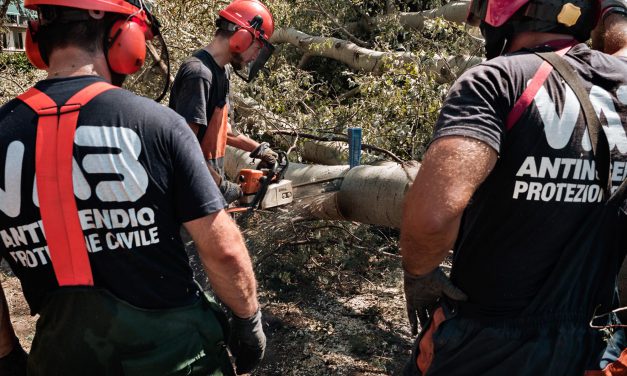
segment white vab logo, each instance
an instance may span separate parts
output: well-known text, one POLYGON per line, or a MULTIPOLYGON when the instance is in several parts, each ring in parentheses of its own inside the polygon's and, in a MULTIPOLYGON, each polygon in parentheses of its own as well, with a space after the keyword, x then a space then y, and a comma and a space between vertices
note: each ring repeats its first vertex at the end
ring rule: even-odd
MULTIPOLYGON (((84 147, 88 154, 82 159, 82 166, 87 174, 116 174, 120 178, 109 180, 102 179, 95 187, 96 198, 104 202, 135 202, 145 195, 148 185, 148 176, 143 166, 139 163, 138 159, 141 152, 141 141, 138 135, 132 129, 113 127, 82 126, 77 128, 74 142, 76 146, 84 147), (102 148, 109 148, 104 152, 102 148), (99 148, 92 150, 88 148, 99 148)), ((5 186, 0 188, 0 210, 10 217, 14 218, 20 215, 22 202, 21 198, 23 159, 25 147, 21 141, 13 141, 8 147, 4 168, 5 174, 4 180, 5 186)), ((92 189, 79 166, 78 162, 74 158, 73 163, 73 183, 76 197, 82 200, 90 199, 93 193, 92 189)), ((33 204, 39 206, 36 184, 33 189, 33 204)))
MULTIPOLYGON (((566 157, 548 157, 540 155, 530 155, 523 161, 516 174, 516 179, 512 199, 530 201, 580 203, 596 203, 603 201, 603 191, 597 183, 595 161, 582 156, 566 157)), ((550 147, 556 150, 564 149, 570 144, 579 118, 582 111, 581 106, 574 92, 569 86, 565 85, 562 111, 560 116, 556 105, 544 87, 537 94, 535 102, 543 122, 547 142, 550 147)), ((603 125, 603 130, 608 139, 610 150, 623 154, 627 154, 627 136, 620 117, 611 94, 597 86, 593 86, 589 95, 592 104, 596 113, 603 125)), ((615 188, 627 175, 625 161, 617 160, 612 163, 611 179, 615 188)), ((581 144, 582 150, 589 151, 593 148, 586 128, 580 139, 572 140, 581 144)), ((627 86, 621 86, 616 93, 619 103, 627 104, 627 86)))
MULTIPOLYGON (((581 111, 580 103, 572 89, 566 84, 563 110, 561 117, 557 111, 557 107, 544 86, 541 88, 534 100, 543 121, 548 144, 554 149, 560 150, 567 146, 571 138, 581 111)), ((593 86, 590 93, 590 99, 598 116, 604 125, 604 130, 609 142, 610 150, 616 149, 622 154, 627 153, 627 136, 620 117, 617 111, 611 94, 597 86, 593 86)), ((627 86, 621 86, 617 92, 617 98, 623 104, 627 105, 627 86)), ((592 149, 587 129, 581 141, 581 145, 586 152, 592 149)))

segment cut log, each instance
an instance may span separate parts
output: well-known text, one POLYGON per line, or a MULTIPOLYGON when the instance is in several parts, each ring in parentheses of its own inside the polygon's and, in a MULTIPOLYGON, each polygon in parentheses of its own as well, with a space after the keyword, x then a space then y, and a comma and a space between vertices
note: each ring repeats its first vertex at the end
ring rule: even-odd
MULTIPOLYGON (((291 163, 284 177, 293 182, 295 202, 291 205, 295 217, 353 221, 399 228, 401 223, 403 199, 418 171, 419 163, 403 164, 391 163, 380 166, 361 166, 350 169, 348 165, 328 166, 291 163)), ((254 167, 255 163, 246 152, 228 147, 225 162, 225 170, 228 176, 236 176, 241 169, 254 167)))

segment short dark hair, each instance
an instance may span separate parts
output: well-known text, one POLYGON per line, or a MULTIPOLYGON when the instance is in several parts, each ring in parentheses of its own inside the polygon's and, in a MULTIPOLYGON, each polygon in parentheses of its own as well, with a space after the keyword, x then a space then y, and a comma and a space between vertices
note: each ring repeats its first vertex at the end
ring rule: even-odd
POLYGON ((219 37, 227 39, 231 37, 234 33, 234 31, 232 31, 221 29, 216 29, 215 34, 216 37, 219 37))
POLYGON ((40 9, 40 21, 41 25, 38 34, 37 39, 40 49, 44 56, 49 57, 53 50, 70 46, 78 47, 90 53, 96 53, 100 51, 104 51, 105 37, 107 32, 119 15, 111 14, 106 14, 103 19, 97 20, 91 17, 88 12, 71 8, 51 6, 42 6, 40 9))
POLYGON ((236 25, 221 17, 220 17, 215 20, 216 29, 214 36, 229 39, 235 32, 237 27, 236 25))

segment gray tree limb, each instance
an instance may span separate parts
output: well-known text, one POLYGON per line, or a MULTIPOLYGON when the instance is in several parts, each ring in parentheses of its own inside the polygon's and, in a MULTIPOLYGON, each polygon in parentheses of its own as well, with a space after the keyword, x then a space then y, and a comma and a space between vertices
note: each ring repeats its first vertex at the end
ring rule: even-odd
POLYGON ((444 82, 453 80, 462 72, 470 67, 482 62, 483 58, 472 56, 460 56, 450 57, 438 56, 428 57, 424 53, 394 52, 382 52, 360 47, 348 41, 332 37, 312 36, 295 29, 290 28, 276 30, 270 41, 275 44, 288 43, 297 47, 309 55, 327 57, 341 62, 356 70, 379 74, 390 69, 407 65, 412 66, 418 65, 422 71, 426 70, 435 74, 444 82))

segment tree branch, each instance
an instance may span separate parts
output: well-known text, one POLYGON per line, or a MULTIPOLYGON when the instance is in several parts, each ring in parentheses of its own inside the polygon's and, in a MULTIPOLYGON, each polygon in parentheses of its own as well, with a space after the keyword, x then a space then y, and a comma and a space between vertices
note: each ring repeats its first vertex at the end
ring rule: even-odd
POLYGON ((380 74, 393 68, 406 65, 413 66, 419 65, 419 70, 431 72, 437 75, 442 82, 451 81, 464 70, 483 61, 483 58, 462 56, 446 57, 436 55, 432 57, 422 53, 416 54, 405 52, 382 52, 360 47, 348 41, 331 37, 312 36, 295 29, 290 28, 276 30, 270 41, 275 44, 288 43, 294 45, 309 55, 331 58, 346 64, 353 69, 380 74), (451 72, 447 67, 457 67, 457 72, 451 72))
MULTIPOLYGON (((318 141, 333 141, 348 142, 348 138, 343 136, 319 136, 311 134, 304 133, 292 131, 282 130, 270 130, 266 133, 273 134, 280 134, 287 135, 298 136, 302 138, 310 139, 318 141)), ((367 144, 362 144, 362 150, 367 150, 378 153, 386 155, 396 162, 400 163, 404 163, 404 161, 393 153, 385 149, 380 148, 373 145, 367 144)))
POLYGON ((317 6, 318 10, 326 16, 350 41, 356 44, 361 47, 368 47, 369 43, 364 41, 360 39, 355 36, 348 30, 334 17, 324 10, 322 6, 318 2, 317 6))
POLYGON ((398 20, 399 24, 406 28, 419 30, 423 29, 425 20, 430 19, 434 19, 440 17, 448 21, 462 24, 465 22, 471 0, 458 0, 452 1, 438 8, 419 12, 403 12, 391 13, 369 19, 368 22, 359 21, 348 23, 345 29, 353 31, 362 28, 371 29, 373 25, 388 22, 392 20, 398 20))

